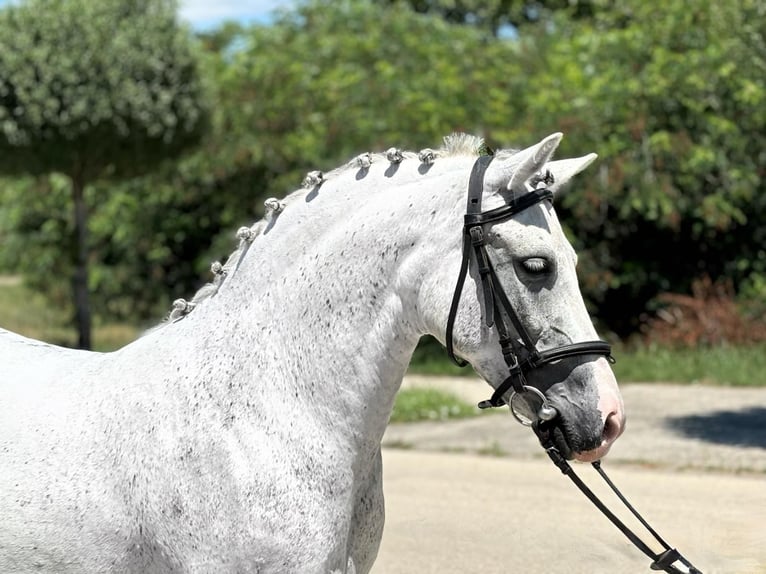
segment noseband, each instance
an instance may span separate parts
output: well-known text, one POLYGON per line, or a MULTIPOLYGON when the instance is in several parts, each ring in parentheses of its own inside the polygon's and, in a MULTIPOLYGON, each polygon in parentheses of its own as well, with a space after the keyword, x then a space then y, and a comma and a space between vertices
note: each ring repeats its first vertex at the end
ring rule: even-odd
MULTIPOLYGON (((612 361, 610 345, 602 340, 573 343, 542 351, 537 350, 535 343, 519 318, 500 282, 487 253, 484 225, 503 221, 543 201, 551 201, 554 193, 545 187, 545 183, 553 183, 549 173, 540 181, 542 185, 498 208, 482 212, 483 181, 486 170, 494 156, 481 156, 475 161, 469 180, 467 206, 465 215, 461 266, 448 317, 446 332, 446 344, 449 357, 461 367, 468 363, 456 357, 454 350, 453 329, 471 259, 475 261, 483 294, 483 313, 487 328, 496 327, 503 357, 509 369, 509 375, 496 389, 491 398, 480 403, 479 408, 501 407, 505 404, 504 395, 510 390, 514 391, 508 404, 512 406, 514 397, 532 394, 542 402, 536 415, 542 420, 551 420, 557 416, 557 410, 549 405, 543 393, 534 387, 526 384, 526 373, 550 363, 570 357, 586 355, 603 355, 612 361), (518 338, 512 335, 506 320, 513 326, 518 338)), ((513 407, 511 411, 522 424, 529 425, 531 421, 522 420, 513 407)))

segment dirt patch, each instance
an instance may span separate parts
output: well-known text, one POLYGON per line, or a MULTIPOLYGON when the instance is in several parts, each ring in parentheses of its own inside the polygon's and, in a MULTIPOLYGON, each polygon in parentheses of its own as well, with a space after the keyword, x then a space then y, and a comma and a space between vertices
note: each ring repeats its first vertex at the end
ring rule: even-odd
POLYGON ((21 276, 0 275, 0 287, 8 287, 17 286, 21 284, 22 280, 21 276))

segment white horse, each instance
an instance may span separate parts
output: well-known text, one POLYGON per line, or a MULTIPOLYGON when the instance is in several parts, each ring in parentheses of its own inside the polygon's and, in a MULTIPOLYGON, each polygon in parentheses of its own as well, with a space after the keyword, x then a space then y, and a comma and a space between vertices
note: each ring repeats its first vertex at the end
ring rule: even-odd
MULTIPOLYGON (((461 232, 468 178, 482 141, 468 136, 452 136, 441 151, 369 153, 327 175, 312 171, 303 188, 280 201, 268 200, 266 219, 240 231, 240 245, 224 266, 214 265, 215 280, 188 303, 179 300, 169 320, 117 352, 97 353, 59 348, 0 329, 0 572, 100 573, 107 572, 151 572, 366 573, 373 567, 383 527, 380 444, 398 388, 419 338, 428 333, 442 340, 461 258, 461 232)), ((594 338, 595 333, 579 292, 575 271, 576 257, 548 202, 541 202, 504 222, 486 225, 497 273, 528 332, 541 350, 594 338)), ((604 357, 579 358, 574 366, 533 381, 560 413, 569 457, 591 461, 603 456, 623 429, 623 408, 612 371, 604 357)), ((549 169, 555 190, 596 158, 594 154, 571 160, 549 161, 562 135, 556 133, 527 150, 499 152, 485 174, 483 202, 490 209, 529 191, 529 179, 549 169)), ((472 265, 454 328, 455 349, 494 388, 509 375, 499 349, 496 330, 481 321, 481 294, 472 265)))

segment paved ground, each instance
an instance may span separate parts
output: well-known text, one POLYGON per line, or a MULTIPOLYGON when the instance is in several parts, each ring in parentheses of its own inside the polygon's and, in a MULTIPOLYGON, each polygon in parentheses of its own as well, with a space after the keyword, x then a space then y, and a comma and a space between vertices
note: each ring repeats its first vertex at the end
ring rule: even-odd
MULTIPOLYGON (((402 446, 384 449, 384 485, 388 519, 374 574, 437 573, 551 573, 649 572, 648 560, 630 545, 549 462, 531 434, 504 412, 456 422, 395 425, 388 429, 383 444, 402 446)), ((622 386, 629 426, 603 464, 611 476, 660 533, 706 573, 766 573, 766 389, 736 389, 696 386, 630 384, 622 386)), ((475 380, 409 378, 404 384, 444 387, 471 401, 487 398, 487 386, 475 380)), ((577 465, 580 475, 596 488, 593 472, 586 465, 577 465)))

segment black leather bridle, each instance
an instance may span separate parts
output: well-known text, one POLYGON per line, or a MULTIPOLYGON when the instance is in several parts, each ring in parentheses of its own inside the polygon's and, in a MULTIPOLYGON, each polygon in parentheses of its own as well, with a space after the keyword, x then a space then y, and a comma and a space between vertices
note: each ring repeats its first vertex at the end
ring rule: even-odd
POLYGON ((661 552, 655 552, 611 511, 577 475, 555 445, 553 439, 553 430, 557 423, 558 411, 548 403, 543 391, 526 384, 525 373, 550 363, 571 357, 590 355, 601 355, 613 362, 610 345, 602 340, 573 343, 540 352, 511 304, 490 261, 486 248, 485 225, 502 221, 540 202, 552 200, 553 194, 545 185, 552 183, 552 176, 546 173, 532 190, 500 207, 485 212, 481 211, 484 174, 493 157, 481 156, 475 161, 469 180, 467 205, 464 226, 461 266, 447 321, 446 344, 449 356, 458 366, 466 366, 467 362, 455 356, 453 331, 461 297, 471 260, 475 262, 483 295, 483 310, 486 326, 496 328, 502 353, 510 374, 495 390, 491 398, 479 403, 480 408, 500 407, 506 404, 504 397, 507 392, 512 391, 508 404, 513 415, 523 424, 531 426, 551 460, 580 490, 635 546, 652 560, 651 569, 676 574, 703 574, 674 548, 670 547, 627 500, 602 469, 599 460, 591 464, 621 501, 663 548, 661 552), (532 394, 541 403, 535 417, 524 419, 515 408, 513 398, 532 394), (510 331, 506 319, 512 324, 517 336, 510 331), (681 563, 685 570, 678 569, 677 562, 681 563))
POLYGON ((476 263, 483 296, 483 311, 486 327, 496 327, 503 357, 509 369, 509 375, 496 389, 491 398, 478 404, 480 408, 500 407, 506 404, 503 396, 512 389, 513 395, 508 402, 509 406, 515 394, 521 396, 531 393, 540 399, 542 404, 536 415, 543 420, 550 420, 557 414, 539 390, 526 384, 525 374, 544 365, 570 357, 586 355, 602 355, 611 360, 611 346, 604 341, 577 342, 542 351, 538 350, 534 341, 522 323, 501 284, 487 253, 485 225, 502 221, 543 201, 552 201, 553 193, 543 185, 549 183, 552 176, 546 175, 541 181, 542 185, 500 207, 482 213, 482 200, 485 172, 494 156, 481 156, 475 161, 469 180, 467 206, 465 215, 461 266, 448 317, 446 332, 446 344, 449 357, 460 366, 466 366, 466 362, 456 357, 454 349, 453 336, 454 325, 471 259, 476 263), (511 333, 506 320, 513 326, 518 338, 511 333))

